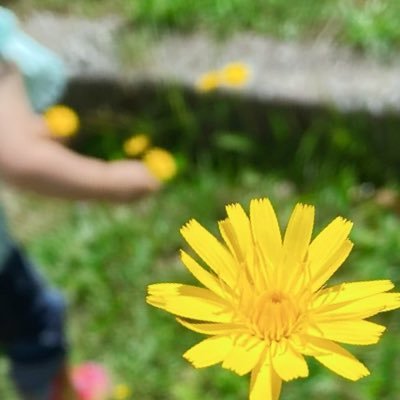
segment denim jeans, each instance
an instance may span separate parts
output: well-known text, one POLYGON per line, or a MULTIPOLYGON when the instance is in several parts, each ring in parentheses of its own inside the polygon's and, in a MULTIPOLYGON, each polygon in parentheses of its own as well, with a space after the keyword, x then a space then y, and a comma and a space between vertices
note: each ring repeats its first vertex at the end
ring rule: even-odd
POLYGON ((64 330, 65 302, 59 293, 47 287, 34 268, 24 256, 19 249, 14 248, 9 255, 0 271, 0 344, 3 351, 10 362, 10 375, 23 399, 48 400, 51 384, 57 374, 64 363, 67 348, 64 330))

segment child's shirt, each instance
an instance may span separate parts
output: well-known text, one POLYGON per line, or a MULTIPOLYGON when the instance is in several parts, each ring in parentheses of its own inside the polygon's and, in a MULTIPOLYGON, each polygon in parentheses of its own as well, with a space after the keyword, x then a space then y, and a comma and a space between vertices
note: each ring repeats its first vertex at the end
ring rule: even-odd
POLYGON ((66 82, 66 71, 62 60, 54 53, 41 45, 21 30, 16 17, 10 10, 0 6, 0 62, 5 61, 9 63, 15 64, 23 75, 28 96, 34 109, 40 112, 56 102, 63 92, 66 82))

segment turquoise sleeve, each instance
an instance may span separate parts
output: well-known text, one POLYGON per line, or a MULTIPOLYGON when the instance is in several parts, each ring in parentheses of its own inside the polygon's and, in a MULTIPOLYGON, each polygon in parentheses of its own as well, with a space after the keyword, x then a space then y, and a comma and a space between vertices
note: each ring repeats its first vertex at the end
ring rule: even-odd
POLYGON ((62 94, 66 84, 66 72, 64 64, 58 56, 48 49, 41 45, 22 31, 19 27, 18 22, 14 14, 6 8, 0 7, 0 59, 14 63, 19 69, 23 75, 28 95, 31 101, 33 108, 37 111, 41 111, 53 104, 59 99, 62 94))

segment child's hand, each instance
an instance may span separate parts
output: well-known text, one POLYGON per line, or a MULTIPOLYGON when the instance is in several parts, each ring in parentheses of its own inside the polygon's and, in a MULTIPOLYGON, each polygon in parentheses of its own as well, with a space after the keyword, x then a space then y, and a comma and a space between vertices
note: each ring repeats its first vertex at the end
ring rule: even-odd
POLYGON ((140 161, 118 161, 109 163, 77 154, 49 138, 49 129, 42 118, 33 112, 26 96, 21 76, 15 68, 10 68, 0 81, 0 171, 3 177, 11 183, 23 188, 47 195, 73 199, 80 199, 84 200, 93 199, 115 201, 131 201, 156 191, 161 185, 155 176, 140 161))
POLYGON ((113 182, 112 197, 119 201, 131 201, 149 194, 157 190, 161 187, 161 184, 143 163, 138 161, 123 160, 110 163, 107 167, 108 169, 108 179, 113 182))

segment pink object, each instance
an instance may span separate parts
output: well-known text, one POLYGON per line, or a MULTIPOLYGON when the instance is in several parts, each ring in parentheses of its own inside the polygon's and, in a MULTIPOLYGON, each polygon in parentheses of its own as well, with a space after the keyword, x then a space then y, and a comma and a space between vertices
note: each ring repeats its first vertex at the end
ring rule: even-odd
POLYGON ((105 368, 98 364, 92 362, 88 362, 72 368, 71 379, 73 386, 77 393, 79 400, 105 400, 111 395, 111 380, 109 374, 105 368))

